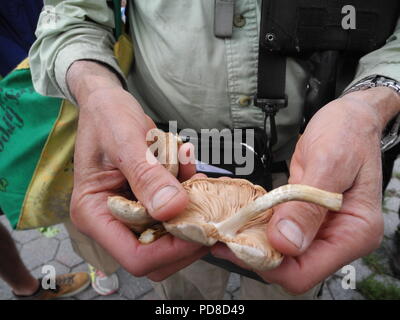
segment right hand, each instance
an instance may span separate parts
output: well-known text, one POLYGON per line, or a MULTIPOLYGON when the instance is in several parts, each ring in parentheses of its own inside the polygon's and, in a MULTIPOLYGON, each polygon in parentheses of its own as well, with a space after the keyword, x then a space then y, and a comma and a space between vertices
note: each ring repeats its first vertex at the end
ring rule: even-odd
MULTIPOLYGON (((188 195, 177 179, 173 176, 159 163, 151 164, 146 160, 147 143, 146 135, 149 130, 155 128, 153 121, 145 115, 138 102, 116 82, 107 84, 106 80, 93 89, 93 82, 99 81, 98 73, 93 80, 80 81, 81 86, 73 82, 73 76, 77 70, 73 70, 68 77, 69 83, 74 83, 71 90, 78 102, 80 110, 74 161, 74 186, 71 203, 71 219, 78 229, 92 238, 108 251, 126 270, 136 276, 146 276, 155 281, 160 281, 197 260, 207 253, 208 249, 197 244, 186 242, 167 234, 150 245, 141 245, 133 233, 123 224, 112 216, 107 206, 107 198, 131 189, 136 197, 148 210, 155 219, 162 221, 171 219, 185 208, 188 202, 188 195), (84 90, 85 85, 92 86, 89 90, 84 90), (76 93, 72 90, 74 86, 79 88, 76 93)), ((194 164, 180 165, 179 178, 182 182, 195 174, 194 164)), ((189 145, 182 145, 180 152, 190 152, 189 145)), ((110 72, 102 66, 96 64, 101 72, 110 72)))

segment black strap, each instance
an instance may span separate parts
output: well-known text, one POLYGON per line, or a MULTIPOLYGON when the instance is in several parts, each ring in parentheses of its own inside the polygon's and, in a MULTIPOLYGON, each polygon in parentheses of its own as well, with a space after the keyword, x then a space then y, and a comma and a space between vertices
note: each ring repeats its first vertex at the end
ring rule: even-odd
POLYGON ((269 283, 263 280, 259 275, 254 272, 241 268, 229 261, 222 259, 217 258, 211 255, 212 254, 208 254, 201 259, 205 261, 210 264, 215 265, 224 269, 230 272, 232 272, 252 279, 266 284, 270 284, 269 283))
POLYGON ((272 152, 272 148, 277 142, 278 138, 275 120, 275 116, 279 109, 287 106, 287 97, 285 93, 286 77, 286 57, 276 53, 272 53, 263 43, 266 41, 274 41, 275 34, 265 32, 266 20, 271 9, 274 4, 274 1, 263 0, 261 12, 261 23, 259 43, 258 73, 257 88, 257 93, 254 99, 254 105, 262 109, 265 114, 264 122, 265 142, 265 149, 263 155, 263 162, 266 169, 270 168, 273 161, 272 152), (267 124, 268 118, 270 131, 267 133, 267 124))
POLYGON ((268 19, 264 19, 265 26, 263 31, 274 34, 274 41, 268 41, 264 38, 264 45, 274 52, 283 52, 288 55, 301 57, 316 52, 332 50, 342 52, 362 53, 364 55, 381 47, 385 44, 389 36, 392 35, 399 17, 400 9, 400 0, 386 0, 380 1, 370 0, 265 0, 269 5, 268 19), (355 30, 345 25, 350 12, 346 7, 352 8, 356 25, 355 30))
POLYGON ((258 106, 271 105, 275 105, 280 108, 287 106, 287 99, 285 94, 286 74, 286 57, 277 53, 273 53, 271 49, 267 45, 276 42, 276 33, 267 31, 267 23, 270 18, 271 12, 273 12, 275 5, 275 1, 267 0, 262 0, 261 15, 259 42, 258 75, 256 102, 258 106))
POLYGON ((285 88, 286 80, 286 57, 268 52, 267 50, 260 45, 259 52, 258 69, 257 92, 258 103, 262 103, 261 99, 267 99, 270 101, 264 101, 265 103, 278 104, 286 104, 285 88))
POLYGON ((270 132, 268 146, 271 147, 277 142, 277 137, 275 121, 275 116, 279 109, 287 106, 287 98, 285 93, 286 75, 286 58, 277 54, 268 52, 260 46, 259 50, 257 94, 255 98, 255 105, 260 108, 265 112, 266 118, 265 120, 270 119, 270 132))

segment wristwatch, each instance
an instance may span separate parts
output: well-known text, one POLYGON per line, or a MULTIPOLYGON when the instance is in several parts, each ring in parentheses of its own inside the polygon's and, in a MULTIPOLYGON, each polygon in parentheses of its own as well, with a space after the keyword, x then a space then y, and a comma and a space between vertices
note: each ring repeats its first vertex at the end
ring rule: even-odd
POLYGON ((343 95, 352 92, 357 91, 364 90, 377 87, 386 87, 390 88, 394 90, 399 94, 400 94, 400 82, 397 81, 393 79, 381 76, 374 75, 363 79, 358 82, 344 92, 343 95))
MULTIPOLYGON (((387 87, 392 89, 400 95, 400 82, 393 79, 377 75, 365 78, 355 84, 343 92, 342 96, 351 92, 359 91, 377 87, 387 87)), ((391 120, 391 126, 390 126, 384 130, 383 137, 381 140, 381 151, 384 152, 389 150, 395 146, 400 142, 400 112, 392 122, 391 120)))

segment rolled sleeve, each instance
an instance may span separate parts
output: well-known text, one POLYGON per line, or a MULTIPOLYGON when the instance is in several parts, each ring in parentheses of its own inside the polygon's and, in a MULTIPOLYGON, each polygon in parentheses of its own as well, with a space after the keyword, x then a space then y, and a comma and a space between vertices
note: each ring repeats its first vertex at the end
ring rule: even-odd
POLYGON ((113 48, 116 41, 113 34, 114 22, 114 14, 107 4, 107 0, 76 0, 54 1, 46 0, 44 8, 40 16, 36 33, 37 39, 31 49, 29 54, 33 83, 36 91, 43 95, 64 98, 76 103, 68 88, 66 77, 67 72, 72 63, 79 60, 87 60, 96 61, 106 65, 118 75, 125 87, 126 81, 114 55, 113 48))
POLYGON ((400 18, 393 34, 388 39, 386 43, 383 47, 364 56, 359 62, 355 78, 348 87, 350 87, 361 80, 371 76, 378 75, 390 78, 400 82, 400 18))
POLYGON ((66 75, 69 68, 75 61, 82 60, 89 60, 99 62, 106 65, 117 74, 125 88, 127 87, 125 78, 119 67, 118 63, 113 55, 113 52, 108 52, 108 50, 99 50, 99 48, 95 46, 84 43, 82 44, 74 43, 60 50, 58 53, 55 61, 54 72, 55 81, 58 89, 66 99, 76 104, 74 97, 70 93, 66 79, 66 75))

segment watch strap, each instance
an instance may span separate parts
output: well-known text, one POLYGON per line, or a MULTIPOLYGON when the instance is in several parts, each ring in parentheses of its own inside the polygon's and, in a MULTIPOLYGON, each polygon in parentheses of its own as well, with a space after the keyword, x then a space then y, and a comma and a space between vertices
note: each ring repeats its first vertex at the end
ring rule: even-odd
POLYGON ((390 78, 377 75, 375 75, 363 79, 356 83, 351 87, 344 91, 343 95, 342 96, 351 92, 359 91, 378 87, 387 87, 392 89, 398 93, 399 95, 400 93, 400 82, 390 78))
MULTIPOLYGON (((400 82, 390 78, 378 75, 374 75, 363 79, 355 84, 351 87, 344 91, 344 93, 340 96, 343 96, 349 93, 379 87, 386 87, 392 89, 400 95, 400 82)), ((391 128, 386 128, 383 138, 381 140, 381 151, 385 152, 389 150, 395 146, 400 142, 400 112, 396 117, 392 124, 391 128)))

